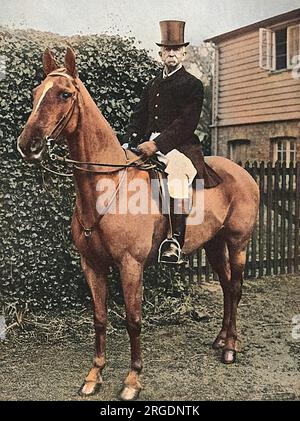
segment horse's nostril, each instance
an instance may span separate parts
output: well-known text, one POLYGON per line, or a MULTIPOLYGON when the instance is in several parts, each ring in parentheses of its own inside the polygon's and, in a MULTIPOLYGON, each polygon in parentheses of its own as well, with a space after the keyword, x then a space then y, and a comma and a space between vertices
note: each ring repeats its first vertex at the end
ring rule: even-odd
POLYGON ((33 139, 30 144, 30 152, 34 154, 36 154, 40 152, 43 149, 44 143, 42 139, 33 139))

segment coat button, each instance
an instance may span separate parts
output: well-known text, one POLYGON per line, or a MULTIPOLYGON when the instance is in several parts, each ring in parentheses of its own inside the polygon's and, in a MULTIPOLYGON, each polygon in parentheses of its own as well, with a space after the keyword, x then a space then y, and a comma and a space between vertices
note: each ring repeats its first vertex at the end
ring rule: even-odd
POLYGON ((156 121, 158 118, 158 116, 155 116, 156 121))
POLYGON ((158 97, 161 95, 158 93, 155 95, 158 97))
POLYGON ((158 104, 155 104, 155 108, 159 107, 158 106, 158 104))

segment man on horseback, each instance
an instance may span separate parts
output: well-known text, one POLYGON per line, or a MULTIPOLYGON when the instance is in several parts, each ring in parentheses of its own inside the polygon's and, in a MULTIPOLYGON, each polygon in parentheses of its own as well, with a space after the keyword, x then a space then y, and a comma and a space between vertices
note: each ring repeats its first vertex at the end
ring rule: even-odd
POLYGON ((194 133, 199 121, 203 102, 203 86, 201 81, 186 71, 182 64, 186 55, 185 47, 190 43, 184 41, 184 30, 185 22, 168 20, 160 22, 160 26, 162 41, 156 45, 160 46, 159 54, 164 65, 162 72, 149 82, 144 89, 140 101, 133 112, 122 143, 131 146, 138 146, 139 150, 146 158, 156 154, 158 159, 166 164, 166 172, 168 176, 168 188, 171 200, 170 206, 173 238, 161 255, 163 261, 173 263, 181 261, 181 249, 184 242, 186 219, 190 209, 183 205, 183 201, 189 199, 190 187, 195 177, 204 180, 204 188, 214 187, 221 182, 220 178, 204 161, 199 139, 194 133))

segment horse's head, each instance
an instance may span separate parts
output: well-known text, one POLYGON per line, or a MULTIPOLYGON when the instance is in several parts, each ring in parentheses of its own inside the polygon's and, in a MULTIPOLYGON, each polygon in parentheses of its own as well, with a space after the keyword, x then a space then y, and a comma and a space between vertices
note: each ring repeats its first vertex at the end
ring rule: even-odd
POLYGON ((77 126, 78 114, 76 99, 78 94, 77 75, 74 51, 68 47, 66 52, 64 67, 59 67, 49 49, 46 49, 43 55, 43 64, 46 77, 40 85, 33 90, 33 108, 30 116, 17 142, 17 149, 25 160, 32 162, 38 162, 42 160, 43 154, 46 149, 46 143, 47 139, 56 139, 63 134, 73 132, 77 126))

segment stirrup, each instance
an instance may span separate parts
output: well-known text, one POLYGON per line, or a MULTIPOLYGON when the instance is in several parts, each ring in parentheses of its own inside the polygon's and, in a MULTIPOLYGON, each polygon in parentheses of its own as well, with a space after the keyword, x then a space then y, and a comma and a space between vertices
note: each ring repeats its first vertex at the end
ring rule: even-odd
POLYGON ((182 264, 186 262, 183 258, 180 244, 179 243, 176 238, 172 237, 174 238, 168 239, 168 238, 164 240, 161 244, 159 248, 158 257, 158 263, 177 264, 182 264), (164 251, 172 244, 173 244, 175 245, 178 251, 178 252, 175 256, 177 260, 173 261, 171 261, 166 258, 165 259, 163 255, 164 251))

